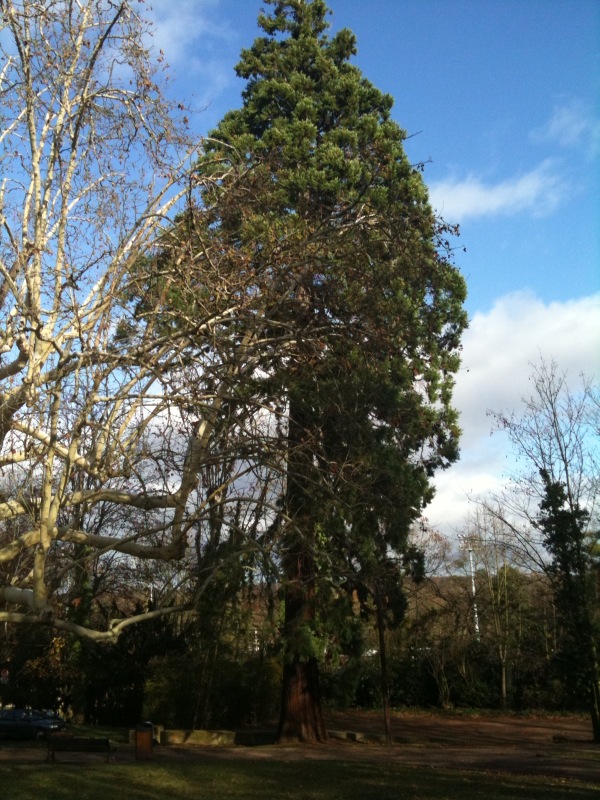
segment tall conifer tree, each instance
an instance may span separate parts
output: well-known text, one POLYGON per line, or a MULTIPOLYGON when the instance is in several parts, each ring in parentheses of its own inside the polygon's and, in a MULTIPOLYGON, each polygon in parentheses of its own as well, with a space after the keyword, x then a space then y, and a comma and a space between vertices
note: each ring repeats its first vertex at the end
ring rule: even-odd
POLYGON ((266 360, 261 390, 280 397, 287 412, 286 490, 280 531, 286 650, 280 731, 281 739, 321 740, 326 737, 318 698, 319 616, 342 560, 404 546, 409 526, 432 495, 429 478, 457 457, 458 426, 451 396, 462 330, 466 326, 464 281, 448 256, 447 229, 434 218, 419 168, 411 165, 403 149, 404 132, 391 118, 392 98, 376 89, 350 61, 356 51, 355 38, 348 29, 328 36, 327 7, 323 0, 265 0, 273 10, 258 17, 263 34, 241 56, 236 73, 246 80, 242 107, 227 114, 212 134, 198 168, 204 175, 215 169, 222 177, 224 163, 240 164, 205 197, 206 209, 215 208, 210 236, 222 236, 246 255, 249 270, 258 276, 256 290, 277 298, 271 308, 263 303, 265 354, 271 330, 288 331, 293 344, 287 356, 266 360), (379 536, 386 539, 370 549, 368 539, 379 536))

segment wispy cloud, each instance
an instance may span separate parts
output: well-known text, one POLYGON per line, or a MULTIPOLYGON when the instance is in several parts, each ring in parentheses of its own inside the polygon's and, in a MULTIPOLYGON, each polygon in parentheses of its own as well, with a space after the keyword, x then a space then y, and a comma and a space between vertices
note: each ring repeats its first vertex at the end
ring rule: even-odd
POLYGON ((554 142, 563 147, 583 147, 591 157, 600 153, 600 119, 594 115, 593 111, 579 99, 573 99, 568 102, 555 106, 552 115, 546 124, 533 130, 530 135, 534 142, 554 142))
POLYGON ((202 112, 218 103, 221 96, 235 81, 231 51, 237 53, 237 39, 239 35, 232 24, 231 18, 222 13, 221 0, 154 0, 148 8, 148 17, 151 23, 151 34, 147 41, 147 46, 152 48, 157 55, 160 50, 169 66, 170 93, 179 99, 183 96, 192 113, 192 125, 198 124, 200 130, 205 131, 207 126, 213 125, 226 109, 218 109, 215 119, 208 122, 204 112, 201 116, 195 117, 193 112, 202 112))
POLYGON ((449 221, 461 221, 468 217, 475 217, 499 215, 511 215, 522 212, 529 212, 536 216, 542 216, 552 212, 560 203, 567 189, 554 161, 548 159, 531 171, 496 183, 486 183, 477 176, 471 175, 464 179, 450 180, 434 183, 429 188, 432 207, 449 221))
POLYGON ((155 0, 150 11, 153 27, 152 46, 165 52, 168 62, 175 64, 188 63, 198 56, 199 51, 207 54, 214 50, 216 42, 230 39, 232 35, 231 29, 225 21, 216 22, 217 17, 215 13, 219 6, 219 0, 155 0))

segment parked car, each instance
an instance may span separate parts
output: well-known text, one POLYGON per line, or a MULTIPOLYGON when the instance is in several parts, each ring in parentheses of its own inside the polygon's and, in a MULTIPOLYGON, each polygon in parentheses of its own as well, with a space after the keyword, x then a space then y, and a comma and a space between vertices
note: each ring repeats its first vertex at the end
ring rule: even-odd
POLYGON ((7 738, 21 738, 40 739, 45 738, 48 734, 66 731, 67 727, 64 720, 55 717, 51 718, 42 712, 28 709, 1 709, 0 714, 0 736, 7 738))

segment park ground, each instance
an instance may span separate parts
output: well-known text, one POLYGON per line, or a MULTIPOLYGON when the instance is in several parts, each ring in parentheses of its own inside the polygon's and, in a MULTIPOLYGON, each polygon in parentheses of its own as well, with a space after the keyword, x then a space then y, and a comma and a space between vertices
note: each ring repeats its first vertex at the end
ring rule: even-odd
MULTIPOLYGON (((576 779, 600 784, 600 745, 593 743, 590 719, 582 716, 555 716, 419 713, 395 713, 392 720, 393 745, 385 745, 383 716, 375 712, 328 713, 326 720, 331 739, 326 745, 292 744, 210 749, 200 748, 207 757, 250 759, 278 759, 290 761, 341 760, 350 759, 363 762, 392 763, 445 769, 478 770, 486 772, 544 776, 562 779, 576 779)), ((175 749, 170 754, 175 757, 185 755, 175 749)))
MULTIPOLYGON (((479 771, 496 774, 536 776, 568 781, 579 781, 600 786, 600 746, 592 741, 591 724, 585 716, 459 714, 410 712, 394 713, 392 721, 393 745, 387 746, 383 739, 383 718, 377 712, 328 713, 326 719, 331 738, 326 745, 291 744, 283 745, 267 744, 248 746, 195 746, 155 747, 151 759, 157 764, 197 762, 287 762, 312 764, 324 761, 419 767, 430 769, 479 771)), ((4 742, 0 746, 0 765, 36 764, 44 761, 44 744, 28 745, 4 742)), ((123 742, 116 745, 115 764, 135 762, 135 748, 123 742)), ((98 761, 98 755, 62 754, 56 760, 85 765, 98 761)), ((270 731, 266 730, 245 732, 256 734, 254 741, 268 740, 270 731)))
MULTIPOLYGON (((600 745, 593 742, 590 718, 582 716, 567 716, 497 715, 470 713, 449 714, 402 713, 394 715, 392 722, 393 746, 357 744, 354 749, 357 755, 378 752, 382 758, 407 764, 444 768, 469 769, 527 775, 542 775, 560 778, 578 778, 600 784, 600 745)), ((330 715, 328 728, 365 732, 367 737, 380 738, 384 732, 381 715, 361 712, 330 715)))

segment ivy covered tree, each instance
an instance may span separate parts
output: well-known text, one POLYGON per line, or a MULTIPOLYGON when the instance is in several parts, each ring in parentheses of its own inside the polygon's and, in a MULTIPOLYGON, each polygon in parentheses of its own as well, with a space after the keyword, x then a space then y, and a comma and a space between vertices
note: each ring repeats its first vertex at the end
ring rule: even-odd
POLYGON ((244 386, 277 402, 286 435, 283 491, 276 518, 285 608, 285 652, 280 739, 322 740, 327 737, 319 705, 318 666, 325 645, 327 609, 352 560, 390 547, 401 553, 411 524, 432 495, 430 476, 456 459, 459 430, 451 399, 461 334, 466 324, 464 280, 453 264, 446 237, 453 232, 434 218, 419 166, 411 165, 402 146, 406 135, 391 117, 392 98, 376 89, 350 61, 356 50, 355 36, 347 29, 328 36, 327 7, 323 0, 266 0, 271 9, 257 19, 263 33, 242 55, 236 71, 246 81, 241 108, 229 112, 211 134, 197 170, 209 179, 212 169, 225 176, 205 194, 203 213, 210 217, 210 232, 244 257, 246 273, 256 276, 252 297, 262 297, 260 324, 252 329, 251 340, 262 340, 263 370, 244 386), (288 335, 289 348, 269 348, 272 336, 280 343, 288 335))

